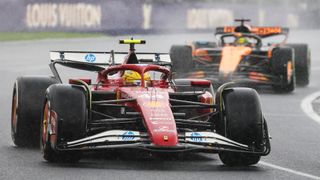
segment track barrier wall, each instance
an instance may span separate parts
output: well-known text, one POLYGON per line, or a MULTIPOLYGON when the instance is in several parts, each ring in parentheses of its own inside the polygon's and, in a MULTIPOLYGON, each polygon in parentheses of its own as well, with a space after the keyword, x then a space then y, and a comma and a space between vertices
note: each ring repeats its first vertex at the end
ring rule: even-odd
POLYGON ((70 0, 66 1, 58 0, 0 0, 0 31, 12 32, 29 31, 41 31, 94 32, 121 33, 173 32, 190 31, 211 31, 217 26, 232 25, 235 18, 251 18, 252 24, 259 25, 286 26, 292 28, 313 29, 320 28, 320 2, 315 4, 314 1, 302 1, 293 5, 288 1, 279 1, 279 4, 266 4, 261 1, 254 3, 239 3, 235 0, 228 3, 228 1, 185 1, 137 0, 70 0))

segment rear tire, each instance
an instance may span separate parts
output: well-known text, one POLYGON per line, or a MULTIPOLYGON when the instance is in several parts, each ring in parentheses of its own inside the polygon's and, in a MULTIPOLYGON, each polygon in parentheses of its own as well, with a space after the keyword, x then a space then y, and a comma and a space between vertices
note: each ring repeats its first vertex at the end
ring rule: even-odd
POLYGON ((294 49, 294 53, 296 77, 296 81, 297 85, 302 86, 307 86, 309 83, 311 60, 310 53, 310 49, 309 49, 307 44, 288 44, 286 45, 294 49))
POLYGON ((292 92, 295 88, 295 68, 294 57, 293 52, 291 48, 284 48, 280 47, 282 48, 275 48, 272 53, 273 55, 271 59, 271 66, 273 74, 278 77, 280 81, 273 85, 272 86, 274 91, 280 93, 287 93, 292 92))
POLYGON ((17 79, 14 85, 13 92, 12 101, 11 124, 11 133, 12 139, 15 145, 19 147, 23 147, 38 146, 39 140, 39 135, 40 127, 39 127, 43 102, 45 98, 45 91, 50 85, 58 83, 58 81, 52 77, 40 76, 25 76, 17 78, 17 79))
POLYGON ((41 125, 41 148, 43 155, 44 159, 50 162, 76 162, 80 160, 81 156, 81 152, 77 151, 72 151, 60 150, 61 144, 69 141, 76 140, 82 138, 86 136, 87 114, 87 102, 86 97, 82 89, 68 85, 52 85, 47 91, 45 105, 44 105, 42 118, 41 125), (50 134, 48 127, 52 127, 55 134, 50 134), (53 115, 55 113, 55 122, 51 122, 53 115), (57 124, 55 126, 51 124, 57 124))
POLYGON ((192 54, 192 50, 190 46, 184 45, 173 45, 170 50, 170 56, 172 64, 172 70, 177 73, 179 77, 182 77, 193 69, 194 65, 193 64, 192 54))
MULTIPOLYGON (((254 89, 248 88, 231 88, 233 89, 228 89, 223 92, 223 104, 225 108, 224 112, 221 114, 225 118, 221 118, 218 122, 218 126, 217 132, 222 135, 228 138, 237 142, 251 146, 254 146, 255 149, 261 149, 263 141, 263 122, 264 120, 262 115, 260 101, 257 93, 254 89)), ((225 165, 230 166, 247 166, 255 164, 259 162, 260 156, 255 154, 234 152, 222 151, 218 153, 221 160, 225 165)))

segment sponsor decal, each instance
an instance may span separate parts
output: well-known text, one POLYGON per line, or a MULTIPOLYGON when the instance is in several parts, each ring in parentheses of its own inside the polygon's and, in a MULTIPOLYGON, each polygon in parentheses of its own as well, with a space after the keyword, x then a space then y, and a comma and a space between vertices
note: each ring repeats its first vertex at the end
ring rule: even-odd
POLYGON ((151 123, 151 124, 156 125, 172 125, 172 121, 168 121, 170 120, 168 119, 161 121, 157 120, 159 119, 154 120, 156 119, 150 119, 152 120, 151 123))
POLYGON ((134 138, 134 133, 131 131, 125 131, 127 132, 123 133, 122 138, 122 140, 129 141, 130 140, 134 140, 135 136, 134 138))
MULTIPOLYGON (((152 121, 169 121, 169 123, 172 119, 173 118, 170 113, 169 114, 165 108, 157 107, 152 107, 148 110, 150 110, 150 118, 148 118, 152 121)), ((162 105, 164 105, 163 103, 162 105)))
POLYGON ((94 62, 96 60, 96 56, 92 54, 88 54, 84 57, 87 62, 94 62))
POLYGON ((157 129, 154 130, 154 132, 164 132, 171 133, 172 132, 173 133, 177 131, 172 129, 171 130, 168 126, 164 126, 162 127, 161 127, 157 129))
POLYGON ((197 132, 192 132, 191 135, 191 140, 195 142, 202 142, 203 140, 201 134, 197 132))
POLYGON ((149 99, 153 98, 158 99, 164 99, 164 96, 161 94, 150 94, 152 95, 148 94, 142 94, 145 93, 144 91, 140 92, 139 91, 136 93, 142 93, 137 96, 140 98, 149 99))
POLYGON ((279 27, 253 27, 251 31, 254 33, 258 34, 259 35, 277 34, 281 33, 281 28, 279 27))
POLYGON ((27 4, 26 9, 26 16, 25 21, 28 28, 55 28, 59 27, 72 28, 87 28, 100 27, 102 23, 102 9, 101 5, 94 3, 95 4, 85 3, 30 3, 32 4, 27 4))
POLYGON ((143 29, 150 29, 151 27, 151 21, 152 9, 152 5, 150 4, 143 4, 143 8, 142 6, 143 12, 143 29))
POLYGON ((159 101, 149 101, 151 102, 147 102, 143 104, 144 106, 151 107, 163 107, 164 105, 164 103, 159 101))
POLYGON ((169 117, 151 117, 150 120, 159 120, 168 121, 172 119, 169 117))
POLYGON ((190 29, 208 29, 213 28, 219 26, 223 26, 228 24, 232 24, 234 17, 232 10, 228 9, 218 8, 209 8, 211 9, 205 8, 192 8, 187 10, 187 28, 190 29))
POLYGON ((235 27, 233 27, 225 26, 223 32, 228 33, 233 33, 235 29, 235 27))

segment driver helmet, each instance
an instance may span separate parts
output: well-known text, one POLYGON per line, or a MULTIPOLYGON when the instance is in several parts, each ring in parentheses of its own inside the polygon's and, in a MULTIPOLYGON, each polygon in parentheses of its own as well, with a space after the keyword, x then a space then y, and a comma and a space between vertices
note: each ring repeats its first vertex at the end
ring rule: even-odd
POLYGON ((244 45, 250 42, 246 39, 248 38, 243 37, 239 37, 236 41, 236 44, 240 45, 244 45))
MULTIPOLYGON (((122 77, 123 78, 126 85, 133 85, 140 86, 141 84, 141 77, 139 73, 135 71, 130 70, 126 70, 122 77)), ((144 74, 144 79, 145 83, 149 82, 150 80, 150 75, 147 73, 144 74)))

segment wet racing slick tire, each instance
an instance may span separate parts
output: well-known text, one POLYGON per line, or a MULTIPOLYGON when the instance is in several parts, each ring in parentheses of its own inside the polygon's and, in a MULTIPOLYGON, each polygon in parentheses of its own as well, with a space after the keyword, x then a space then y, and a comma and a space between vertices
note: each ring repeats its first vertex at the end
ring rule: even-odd
MULTIPOLYGON (((261 107, 259 99, 257 92, 253 89, 249 88, 232 88, 224 91, 222 95, 223 99, 224 112, 220 114, 222 115, 219 127, 217 130, 218 133, 230 139, 240 143, 245 144, 251 147, 253 146, 256 150, 262 148, 264 129, 263 125, 264 119, 262 114, 261 107)), ((219 154, 220 159, 225 165, 230 166, 247 166, 252 165, 258 163, 260 159, 260 155, 258 155, 247 153, 238 152, 221 151, 219 154)))
POLYGON ((50 162, 76 162, 80 160, 81 156, 81 152, 79 151, 61 150, 64 149, 60 145, 69 141, 76 140, 85 137, 86 133, 87 117, 87 104, 86 95, 84 94, 84 90, 80 87, 76 87, 69 85, 58 84, 60 85, 54 85, 49 87, 46 94, 46 99, 44 104, 42 117, 41 124, 41 136, 40 141, 42 154, 44 159, 50 162))
POLYGON ((13 92, 12 101, 11 124, 11 133, 12 139, 15 145, 21 147, 25 147, 38 146, 39 141, 39 137, 41 113, 46 90, 50 85, 58 83, 58 81, 52 77, 44 76, 21 76, 23 77, 18 77, 14 85, 13 92))
POLYGON ((184 45, 173 45, 170 50, 170 56, 172 64, 172 68, 173 72, 176 72, 179 77, 182 77, 186 75, 193 70, 194 65, 193 64, 192 53, 192 49, 190 46, 184 45))
POLYGON ((272 71, 275 76, 279 77, 279 81, 272 85, 272 87, 275 92, 282 93, 287 93, 292 92, 295 88, 295 68, 294 57, 292 48, 282 47, 278 47, 273 50, 272 54, 271 63, 271 67, 272 71))
POLYGON ((306 86, 309 84, 311 60, 310 51, 307 44, 288 44, 286 45, 294 49, 295 70, 296 74, 296 84, 300 86, 306 86))

